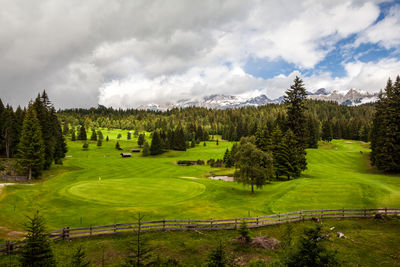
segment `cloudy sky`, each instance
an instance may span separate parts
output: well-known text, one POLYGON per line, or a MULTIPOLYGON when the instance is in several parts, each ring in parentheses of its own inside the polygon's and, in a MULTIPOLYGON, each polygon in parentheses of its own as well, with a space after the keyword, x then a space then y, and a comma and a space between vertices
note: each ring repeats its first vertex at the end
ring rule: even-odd
POLYGON ((263 93, 272 98, 280 96, 290 85, 295 75, 301 75, 309 91, 324 87, 331 90, 344 90, 355 88, 375 92, 384 87, 388 78, 400 74, 400 1, 353 1, 283 0, 271 1, 251 0, 241 1, 205 0, 199 1, 159 0, 111 1, 107 0, 69 1, 43 0, 39 1, 19 0, 0 0, 0 99, 13 105, 24 105, 44 88, 57 108, 96 106, 98 104, 125 108, 150 103, 168 103, 179 99, 200 97, 211 94, 257 95, 263 93))

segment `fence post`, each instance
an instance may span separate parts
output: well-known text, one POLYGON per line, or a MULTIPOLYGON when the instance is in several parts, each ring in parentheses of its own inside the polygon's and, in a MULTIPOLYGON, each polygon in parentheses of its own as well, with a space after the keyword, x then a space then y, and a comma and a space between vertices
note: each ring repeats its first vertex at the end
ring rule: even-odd
POLYGON ((280 223, 280 213, 278 213, 278 220, 280 223))
POLYGON ((92 236, 92 226, 90 224, 90 236, 92 236))
POLYGON ((69 236, 69 228, 71 227, 66 227, 66 237, 68 240, 69 236))
POLYGON ((387 208, 385 208, 385 214, 387 217, 387 208))
POLYGON ((66 230, 64 226, 62 233, 62 238, 64 241, 66 234, 66 230))
POLYGON ((212 218, 210 221, 210 228, 212 228, 213 224, 212 218))
POLYGON ((117 228, 117 226, 114 222, 114 232, 116 232, 117 228))
POLYGON ((163 221, 163 231, 165 231, 165 218, 163 221))
POLYGON ((323 218, 323 210, 321 210, 320 220, 321 219, 323 218))
POLYGON ((257 228, 259 224, 259 218, 257 218, 256 220, 257 228))
POLYGON ((344 219, 344 208, 342 208, 342 216, 344 219))
POLYGON ((235 219, 235 231, 237 228, 237 219, 235 219))

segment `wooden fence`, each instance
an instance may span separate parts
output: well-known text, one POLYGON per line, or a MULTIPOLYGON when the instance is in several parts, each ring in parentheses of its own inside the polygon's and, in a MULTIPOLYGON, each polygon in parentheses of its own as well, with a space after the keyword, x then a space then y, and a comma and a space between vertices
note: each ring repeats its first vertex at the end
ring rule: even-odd
MULTIPOLYGON (((379 208, 375 209, 337 209, 315 210, 307 210, 269 215, 258 217, 212 220, 162 220, 143 222, 140 223, 140 228, 142 232, 151 231, 171 231, 194 230, 220 230, 237 229, 244 220, 247 224, 247 228, 254 228, 285 223, 321 219, 338 219, 361 218, 369 218, 373 217, 377 214, 392 216, 400 216, 400 209, 396 208, 379 208)), ((139 222, 134 223, 123 223, 77 228, 72 228, 66 227, 50 232, 49 235, 51 240, 68 239, 87 237, 102 235, 109 235, 139 231, 139 222)), ((17 248, 23 246, 23 241, 19 242, 12 242, 8 241, 4 244, 0 244, 0 252, 4 252, 8 253, 17 248)))

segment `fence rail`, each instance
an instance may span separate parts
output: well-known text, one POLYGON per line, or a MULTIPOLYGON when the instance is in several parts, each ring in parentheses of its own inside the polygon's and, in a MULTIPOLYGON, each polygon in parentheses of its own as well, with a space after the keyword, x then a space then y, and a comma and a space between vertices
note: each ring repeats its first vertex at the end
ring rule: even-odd
MULTIPOLYGON (((400 216, 400 208, 378 208, 374 209, 336 209, 314 210, 304 210, 292 212, 282 213, 257 217, 211 220, 162 220, 143 222, 140 223, 140 228, 142 232, 151 231, 171 231, 194 230, 218 230, 237 229, 244 220, 247 224, 248 228, 254 228, 285 223, 321 219, 335 219, 358 218, 369 218, 374 217, 377 213, 390 216, 400 216)), ((72 228, 66 227, 50 232, 49 236, 51 240, 66 239, 70 239, 103 235, 107 235, 134 232, 139 230, 139 222, 132 223, 120 223, 98 226, 93 226, 77 228, 72 228)), ((23 245, 23 241, 17 242, 12 242, 8 241, 0 245, 0 252, 4 252, 8 253, 15 249, 19 248, 23 245)))

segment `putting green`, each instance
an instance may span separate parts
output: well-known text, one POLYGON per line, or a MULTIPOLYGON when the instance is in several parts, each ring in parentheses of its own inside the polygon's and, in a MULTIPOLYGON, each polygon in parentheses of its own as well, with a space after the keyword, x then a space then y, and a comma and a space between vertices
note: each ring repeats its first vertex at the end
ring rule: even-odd
POLYGON ((66 191, 69 197, 75 197, 86 201, 110 205, 144 207, 148 207, 152 206, 157 207, 187 200, 197 196, 204 192, 206 187, 202 184, 193 181, 189 181, 181 179, 169 178, 128 178, 126 179, 110 179, 98 181, 86 181, 73 184, 66 191))

